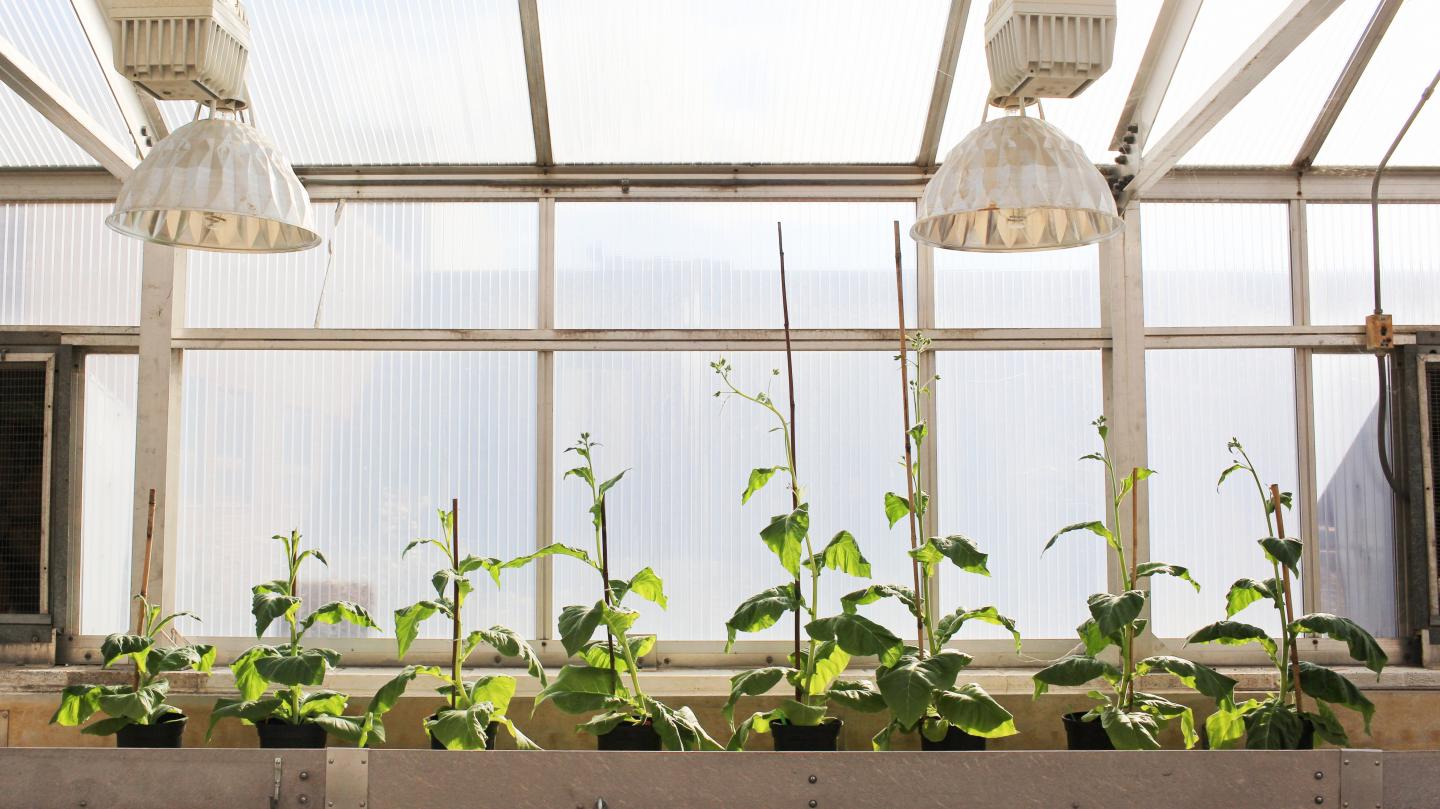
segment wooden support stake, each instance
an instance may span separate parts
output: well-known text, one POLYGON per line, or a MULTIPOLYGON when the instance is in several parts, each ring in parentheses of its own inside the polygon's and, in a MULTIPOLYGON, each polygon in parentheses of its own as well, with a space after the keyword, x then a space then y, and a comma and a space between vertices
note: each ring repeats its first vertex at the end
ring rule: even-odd
MULTIPOLYGON (((142 564, 142 576, 140 586, 140 603, 137 616, 135 635, 144 634, 147 615, 148 591, 150 576, 153 546, 153 539, 156 511, 156 489, 150 488, 148 496, 146 535, 146 539, 142 564)), ((141 676, 138 667, 134 674, 134 687, 139 689, 141 676)))
MULTIPOLYGON (((1298 639, 1291 637, 1290 656, 1291 673, 1296 709, 1302 711, 1302 698, 1300 664, 1298 653, 1298 639)), ((1284 617, 1285 623, 1284 634, 1290 635, 1289 627, 1294 621, 1293 606, 1289 568, 1283 562, 1279 565, 1281 569, 1283 592, 1285 604, 1284 617)), ((1277 536, 1283 539, 1285 535, 1282 511, 1281 492, 1278 484, 1271 484, 1271 501, 1276 521, 1277 536)))
MULTIPOLYGON (((899 359, 902 383, 902 402, 904 437, 905 474, 909 507, 909 532, 910 548, 913 552, 919 547, 917 507, 911 437, 910 432, 912 428, 909 391, 910 385, 908 375, 907 342, 903 286, 902 250, 898 220, 892 222, 893 229, 899 335, 899 359)), ((912 556, 911 560, 914 590, 917 608, 916 624, 917 630, 917 646, 921 659, 926 655, 927 649, 924 619, 928 606, 922 586, 919 561, 912 556)))
MULTIPOLYGON (((798 492, 793 484, 798 478, 798 443, 795 417, 796 409, 791 338, 782 223, 777 221, 777 240, 782 300, 782 310, 785 344, 789 401, 790 441, 790 468, 792 503, 792 510, 799 507, 798 492)), ((797 608, 794 612, 793 634, 794 662, 798 666, 800 662, 801 636, 801 611, 797 608)), ((798 572, 794 581, 796 598, 800 594, 802 583, 798 572)), ((803 689, 797 686, 795 690, 795 700, 804 702, 803 689)))
POLYGON ((454 680, 455 691, 451 695, 451 709, 459 709, 459 690, 464 687, 461 681, 461 641, 460 578, 458 574, 460 565, 458 519, 458 498, 452 498, 451 554, 452 570, 457 574, 452 584, 452 676, 454 680))
MULTIPOLYGON (((602 587, 604 602, 607 607, 612 606, 612 594, 608 569, 608 521, 604 496, 601 495, 599 516, 600 520, 601 548, 601 559, 602 587)), ((619 679, 617 662, 614 650, 614 634, 606 621, 607 639, 607 651, 609 656, 613 687, 618 687, 619 679)))

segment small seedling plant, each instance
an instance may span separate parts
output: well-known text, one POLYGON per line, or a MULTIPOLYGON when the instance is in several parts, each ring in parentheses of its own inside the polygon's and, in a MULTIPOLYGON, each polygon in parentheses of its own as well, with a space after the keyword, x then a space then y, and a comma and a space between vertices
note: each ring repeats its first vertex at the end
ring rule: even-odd
POLYGON ((689 706, 671 708, 643 692, 639 660, 654 648, 655 635, 630 635, 640 613, 623 606, 624 599, 631 594, 666 608, 667 602, 662 579, 648 566, 626 579, 611 579, 606 505, 609 493, 624 476, 624 471, 602 481, 596 473, 593 454, 599 445, 585 432, 565 453, 573 453, 583 462, 564 473, 564 478, 576 478, 588 487, 591 500, 590 512, 594 535, 594 555, 581 548, 554 543, 532 554, 507 562, 506 567, 522 567, 545 556, 564 556, 580 560, 599 576, 600 598, 592 605, 565 606, 557 620, 561 642, 568 656, 580 655, 584 663, 564 665, 558 675, 536 698, 536 706, 549 701, 568 714, 597 713, 576 729, 599 737, 622 725, 651 725, 666 751, 720 750, 720 745, 708 735, 689 706), (594 639, 601 626, 606 632, 605 640, 594 639))
POLYGON ((790 655, 790 666, 768 666, 739 673, 731 679, 731 694, 723 710, 734 731, 728 749, 741 750, 751 732, 766 733, 775 721, 800 726, 815 726, 827 720, 829 700, 860 711, 884 710, 884 701, 875 685, 867 681, 839 679, 854 655, 875 655, 886 668, 900 665, 907 652, 904 642, 890 630, 852 610, 824 618, 818 614, 819 580, 824 570, 834 570, 860 578, 870 578, 871 568, 852 533, 841 529, 819 553, 815 550, 810 533, 810 510, 796 472, 792 426, 766 391, 745 392, 732 381, 733 366, 722 358, 710 365, 724 386, 715 397, 742 400, 766 410, 774 419, 783 443, 784 463, 752 470, 741 496, 742 505, 779 473, 785 476, 791 496, 792 511, 773 517, 759 535, 793 580, 767 589, 741 602, 727 623, 727 652, 740 632, 758 632, 776 624, 786 614, 798 612, 805 617, 806 645, 790 655), (783 679, 795 688, 795 697, 783 699, 775 709, 755 713, 735 727, 733 710, 741 697, 762 695, 783 679), (809 588, 801 587, 802 569, 809 588))
POLYGON ((1298 577, 1303 548, 1301 541, 1284 536, 1282 508, 1291 508, 1291 494, 1273 486, 1268 496, 1254 465, 1241 443, 1232 437, 1227 447, 1236 460, 1220 474, 1217 488, 1233 474, 1243 473, 1254 482, 1265 520, 1266 536, 1258 541, 1273 575, 1261 581, 1243 577, 1232 584, 1226 595, 1226 620, 1207 625, 1189 637, 1187 643, 1260 644, 1277 670, 1277 690, 1260 700, 1252 699, 1212 715, 1205 724, 1211 747, 1217 749, 1239 746, 1242 740, 1249 749, 1296 749, 1308 721, 1321 739, 1339 746, 1350 746, 1348 737, 1331 706, 1339 705, 1360 713, 1368 735, 1375 707, 1353 683, 1333 670, 1298 658, 1298 639, 1305 633, 1321 634, 1345 643, 1351 657, 1379 675, 1388 657, 1367 631, 1348 619, 1325 613, 1312 613, 1296 617, 1289 577, 1298 577), (1231 619, 1252 604, 1268 601, 1276 612, 1281 630, 1278 640, 1259 627, 1231 619), (1302 694, 1314 699, 1314 710, 1305 709, 1302 694))
POLYGON ((141 607, 140 631, 134 634, 118 633, 109 635, 102 644, 101 651, 105 668, 129 659, 135 667, 134 683, 126 685, 75 685, 66 687, 62 693, 61 704, 49 722, 69 727, 80 726, 98 713, 106 717, 81 728, 81 733, 100 736, 111 735, 130 725, 153 725, 170 715, 182 713, 180 709, 166 703, 169 687, 166 675, 174 672, 193 671, 208 674, 214 663, 216 652, 214 646, 203 644, 160 646, 161 636, 179 616, 195 617, 192 613, 182 612, 162 616, 160 606, 151 604, 144 596, 136 595, 141 607))
POLYGON ((1132 499, 1130 552, 1127 557, 1121 517, 1123 502, 1134 495, 1137 484, 1154 474, 1152 470, 1137 467, 1122 478, 1115 469, 1108 442, 1108 428, 1103 417, 1093 422, 1102 442, 1102 452, 1085 455, 1082 459, 1102 463, 1113 495, 1109 505, 1112 530, 1102 521, 1080 522, 1063 528, 1048 540, 1042 552, 1047 551, 1064 535, 1085 531, 1103 539, 1122 575, 1122 593, 1097 593, 1088 598, 1090 617, 1077 628, 1085 653, 1069 655, 1034 674, 1034 696, 1038 698, 1052 686, 1080 686, 1101 678, 1111 687, 1108 693, 1096 690, 1087 693, 1098 704, 1083 715, 1084 721, 1100 721, 1112 745, 1119 750, 1159 749, 1159 729, 1178 717, 1187 749, 1197 742, 1193 711, 1187 706, 1137 689, 1137 679, 1155 671, 1175 675, 1183 684, 1216 701, 1221 711, 1232 708, 1236 681, 1198 663, 1165 654, 1137 660, 1136 641, 1147 623, 1141 616, 1150 593, 1141 586, 1152 576, 1163 575, 1183 580, 1199 591, 1200 587, 1185 567, 1161 562, 1136 563, 1135 531, 1138 519, 1137 504, 1132 499), (1099 656, 1112 646, 1118 651, 1118 664, 1099 656))
MULTIPOLYGON (((1013 635, 1018 653, 1021 639, 1013 620, 1000 614, 996 607, 958 608, 937 621, 932 621, 930 583, 939 565, 948 562, 967 572, 988 576, 987 556, 966 536, 931 537, 918 545, 917 537, 928 537, 928 496, 922 487, 921 449, 929 433, 923 419, 907 429, 907 452, 902 464, 909 478, 905 495, 886 491, 883 506, 891 529, 903 519, 910 523, 912 546, 908 553, 917 569, 919 587, 876 583, 842 597, 841 605, 846 614, 854 614, 859 606, 891 598, 900 602, 917 622, 917 646, 905 646, 904 653, 892 664, 883 664, 876 670, 877 693, 866 695, 865 707, 889 712, 891 720, 872 740, 875 750, 889 749, 892 734, 918 731, 933 742, 943 740, 952 726, 977 737, 996 738, 1017 734, 1012 715, 976 684, 954 686, 959 672, 971 662, 970 656, 945 646, 969 620, 1000 625, 1013 635)), ((920 357, 929 347, 929 340, 918 333, 909 339, 913 360, 902 353, 895 358, 916 375, 903 374, 910 403, 918 415, 938 376, 920 380, 920 357)))
POLYGON ((336 650, 304 646, 304 635, 317 624, 349 624, 365 629, 380 629, 362 606, 350 601, 330 601, 301 618, 303 603, 298 594, 299 569, 308 559, 329 566, 319 549, 302 549, 302 535, 297 531, 271 537, 281 543, 287 570, 287 577, 258 584, 252 588, 252 608, 257 638, 262 637, 275 621, 282 620, 288 631, 288 641, 278 644, 257 644, 246 651, 230 665, 240 697, 216 701, 207 737, 222 718, 238 718, 248 725, 270 720, 294 725, 315 724, 338 738, 364 745, 367 741, 384 742, 384 732, 379 713, 369 709, 363 716, 343 716, 350 697, 332 690, 305 691, 306 687, 322 687, 327 672, 340 664, 341 656, 336 650))
POLYGON ((441 680, 438 691, 446 700, 446 705, 423 723, 427 734, 450 750, 481 750, 487 747, 491 722, 507 729, 519 749, 539 749, 507 716, 508 707, 516 691, 516 679, 507 675, 485 675, 466 682, 463 667, 475 650, 486 644, 503 656, 521 658, 530 675, 546 685, 546 675, 535 651, 512 629, 499 625, 465 634, 462 619, 465 600, 475 590, 469 575, 484 570, 499 588, 502 565, 499 559, 471 555, 460 558, 457 527, 458 507, 453 504, 451 511, 437 510, 442 529, 441 539, 424 538, 411 541, 402 552, 402 557, 418 547, 432 547, 443 555, 446 565, 431 576, 436 595, 395 611, 398 658, 403 659, 418 635, 420 623, 438 614, 452 620, 452 658, 449 672, 435 666, 408 666, 378 691, 371 708, 382 713, 395 705, 410 683, 420 676, 441 680))

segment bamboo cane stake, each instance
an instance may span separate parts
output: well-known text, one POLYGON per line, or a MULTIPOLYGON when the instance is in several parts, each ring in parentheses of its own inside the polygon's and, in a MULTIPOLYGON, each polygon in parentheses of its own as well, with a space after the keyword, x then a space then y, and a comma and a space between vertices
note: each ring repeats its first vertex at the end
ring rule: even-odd
MULTIPOLYGON (((1130 534, 1131 544, 1129 586, 1134 587, 1136 583, 1138 564, 1138 488, 1140 484, 1139 467, 1132 467, 1131 479, 1133 483, 1130 495, 1131 503, 1131 529, 1130 534)), ((1132 629, 1127 628, 1127 632, 1130 636, 1126 649, 1126 673, 1128 677, 1133 665, 1135 637, 1132 629)), ((1127 691, 1125 698, 1127 711, 1133 706, 1134 678, 1130 678, 1127 684, 1127 691)))
MULTIPOLYGON (((600 502, 601 566, 604 602, 607 607, 612 607, 612 594, 608 569, 608 522, 603 494, 600 502)), ((607 622, 606 632, 607 636, 607 651, 609 656, 613 686, 618 687, 619 680, 618 665, 614 649, 614 635, 607 622)))
MULTIPOLYGON (((910 384, 908 376, 907 341, 903 285, 902 252, 898 219, 892 222, 893 227, 899 333, 899 356, 902 385, 902 409, 903 413, 905 473, 909 506, 909 536, 910 548, 913 552, 919 547, 916 490, 913 474, 913 458, 910 432, 912 428, 909 392, 910 384)), ((921 659, 925 656, 927 649, 925 627, 923 616, 928 606, 925 592, 922 588, 919 561, 912 556, 911 560, 914 591, 917 601, 917 646, 921 659)))
MULTIPOLYGON (((790 450, 792 509, 799 509, 799 494, 792 482, 797 480, 798 455, 793 361, 788 304, 788 294, 783 243, 783 224, 777 221, 777 241, 779 260, 780 279, 789 401, 790 441, 790 450)), ((801 612, 797 608, 794 612, 793 641, 796 665, 799 665, 801 644, 801 612)), ((793 584, 798 599, 802 583, 798 572, 793 584)), ((803 689, 797 686, 795 690, 795 699, 803 702, 803 689)))
POLYGON ((451 537, 452 569, 457 575, 452 583, 452 674, 455 690, 451 695, 451 709, 459 709, 459 691, 463 686, 461 679, 461 636, 460 593, 460 578, 458 574, 460 565, 458 519, 458 498, 452 498, 452 513, 451 537))
MULTIPOLYGON (((1291 633, 1289 629, 1294 620, 1289 567, 1282 562, 1279 566, 1281 570, 1283 592, 1285 604, 1284 616, 1285 624, 1281 637, 1289 637, 1291 633)), ((1302 710, 1302 698, 1298 644, 1295 638, 1290 637, 1290 656, 1291 676, 1297 712, 1302 710)), ((1285 534, 1282 511, 1281 494, 1278 484, 1271 484, 1271 501, 1276 520, 1276 530, 1279 538, 1284 538, 1285 534)))
MULTIPOLYGON (((144 633, 147 618, 145 606, 148 602, 148 592, 151 568, 154 529, 156 510, 156 489, 150 488, 148 496, 146 535, 146 539, 142 564, 142 575, 139 594, 141 599, 141 603, 138 609, 135 634, 139 635, 144 633)), ((134 676, 135 687, 139 689, 140 679, 140 673, 137 667, 134 676)))

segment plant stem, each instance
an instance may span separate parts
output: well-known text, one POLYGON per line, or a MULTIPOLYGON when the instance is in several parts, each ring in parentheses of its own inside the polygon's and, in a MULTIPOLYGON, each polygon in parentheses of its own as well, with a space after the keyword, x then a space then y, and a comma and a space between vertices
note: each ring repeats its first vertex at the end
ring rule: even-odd
MULTIPOLYGON (((1139 468, 1133 466, 1131 475, 1132 487, 1129 494, 1131 503, 1131 557, 1127 584, 1127 588, 1133 587, 1137 581, 1138 539, 1138 500, 1139 468)), ((1126 649, 1125 668, 1127 673, 1134 671, 1134 647, 1135 641, 1134 622, 1126 625, 1125 633, 1127 642, 1126 649)), ((1125 706, 1127 711, 1133 710, 1134 690, 1134 676, 1129 676, 1128 681, 1128 689, 1125 695, 1125 706)))
MULTIPOLYGON (((153 546, 153 538, 156 509, 156 490, 152 487, 149 491, 146 530, 146 538, 140 587, 140 614, 136 622, 137 634, 143 634, 148 620, 149 613, 148 592, 153 546)), ((136 691, 142 686, 139 667, 137 665, 134 680, 136 691)))
MULTIPOLYGON (((902 253, 898 219, 892 222, 894 238, 898 320, 899 328, 899 363, 901 372, 905 474, 907 484, 909 537, 911 552, 918 548, 917 485, 914 479, 914 465, 910 432, 912 428, 910 403, 903 282, 902 253)), ((922 584, 919 560, 911 556, 913 583, 917 609, 916 622, 918 656, 923 659, 934 640, 927 636, 926 618, 928 607, 925 589, 922 584)))
POLYGON ((451 696, 451 708, 457 710, 460 706, 460 695, 464 690, 462 678, 461 639, 462 626, 461 609, 461 592, 459 574, 460 561, 459 552, 458 509, 458 498, 452 498, 450 550, 452 569, 457 574, 452 584, 452 675, 454 690, 451 696))
MULTIPOLYGON (((592 494, 592 504, 597 510, 594 521, 597 555, 600 561, 603 601, 607 608, 614 608, 613 591, 610 582, 608 563, 608 521, 605 496, 601 494, 597 485, 593 459, 591 452, 594 445, 582 436, 586 465, 589 472, 588 481, 592 494)), ((638 664, 628 643, 628 633, 620 632, 619 637, 623 658, 627 664, 635 699, 632 703, 641 717, 649 715, 644 705, 643 694, 638 677, 638 664)), ((606 621, 607 651, 612 678, 612 688, 618 688, 618 673, 615 652, 616 635, 606 621)))
MULTIPOLYGON (((291 596, 298 598, 298 551, 299 539, 298 532, 292 530, 291 542, 287 544, 287 550, 290 575, 288 583, 288 591, 291 596)), ((299 656, 299 646, 300 634, 295 616, 296 610, 292 609, 285 614, 290 633, 289 656, 294 657, 299 656)), ((299 685, 290 687, 289 693, 291 712, 291 725, 302 725, 300 711, 301 690, 299 685)))
MULTIPOLYGON (((1289 657, 1295 705, 1297 712, 1302 709, 1302 692, 1300 678, 1300 663, 1298 653, 1298 643, 1291 630, 1291 625, 1294 620, 1289 570, 1288 566, 1281 566, 1282 590, 1284 599, 1283 626, 1282 631, 1289 639, 1289 657)), ((1282 539, 1284 534, 1281 494, 1278 484, 1271 484, 1271 494, 1277 531, 1282 539)))
MULTIPOLYGON (((1291 641, 1288 623, 1285 618, 1287 607, 1287 596, 1280 588, 1282 582, 1281 567, 1277 561, 1271 559, 1273 581, 1278 587, 1272 589, 1272 600, 1281 619, 1281 644, 1274 662, 1279 673, 1278 684, 1278 702, 1283 705, 1288 703, 1288 679, 1285 675, 1286 661, 1290 656, 1291 641)), ((1267 537, 1275 535, 1275 527, 1271 514, 1271 501, 1248 454, 1237 442, 1233 442, 1244 462, 1244 467, 1251 475, 1262 504, 1262 510, 1265 515, 1267 537)), ((1278 512, 1278 501, 1273 508, 1278 512)))

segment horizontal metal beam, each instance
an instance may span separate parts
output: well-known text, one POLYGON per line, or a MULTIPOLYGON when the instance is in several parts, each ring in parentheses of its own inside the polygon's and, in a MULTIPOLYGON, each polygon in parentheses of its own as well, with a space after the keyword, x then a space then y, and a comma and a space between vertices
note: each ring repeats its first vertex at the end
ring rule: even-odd
POLYGON ((90 114, 13 45, 8 39, 0 36, 0 79, 110 173, 121 179, 128 177, 139 161, 133 144, 128 148, 113 138, 90 114))

